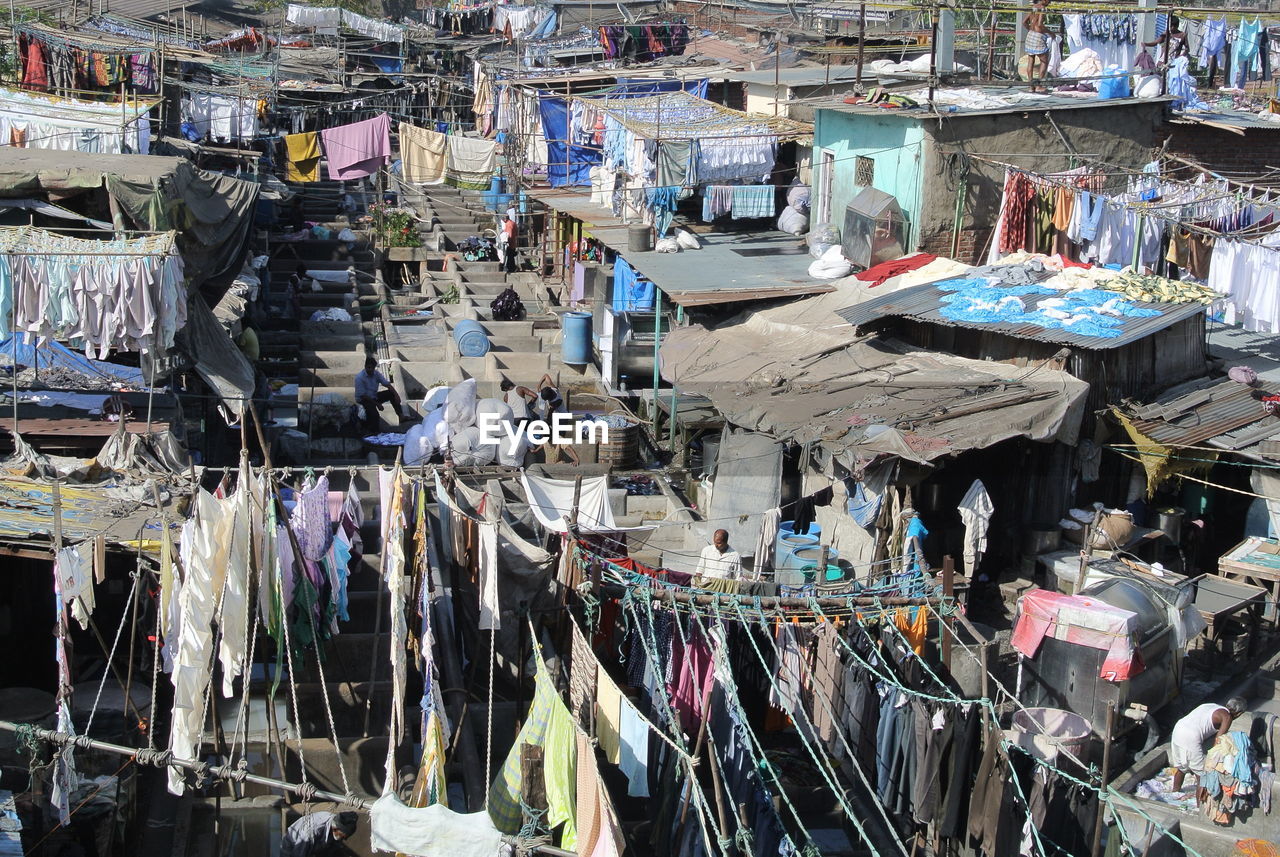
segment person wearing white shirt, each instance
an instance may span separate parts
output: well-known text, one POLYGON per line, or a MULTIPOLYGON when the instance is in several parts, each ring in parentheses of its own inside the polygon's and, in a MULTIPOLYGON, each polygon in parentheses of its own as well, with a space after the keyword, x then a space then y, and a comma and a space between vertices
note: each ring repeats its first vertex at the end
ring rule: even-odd
POLYGON ((712 544, 704 547, 701 552, 695 576, 712 579, 739 579, 741 570, 741 555, 729 547, 727 530, 719 529, 714 532, 712 544))

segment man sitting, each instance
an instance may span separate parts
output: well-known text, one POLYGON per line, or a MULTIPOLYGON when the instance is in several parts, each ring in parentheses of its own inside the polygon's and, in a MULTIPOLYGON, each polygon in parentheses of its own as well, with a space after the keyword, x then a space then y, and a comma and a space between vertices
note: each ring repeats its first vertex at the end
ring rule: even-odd
POLYGON ((387 378, 377 370, 377 361, 372 355, 366 359, 364 370, 355 376, 354 384, 357 403, 364 408, 365 417, 364 421, 366 433, 376 433, 380 425, 378 412, 383 404, 391 402, 401 423, 406 419, 400 397, 387 378))

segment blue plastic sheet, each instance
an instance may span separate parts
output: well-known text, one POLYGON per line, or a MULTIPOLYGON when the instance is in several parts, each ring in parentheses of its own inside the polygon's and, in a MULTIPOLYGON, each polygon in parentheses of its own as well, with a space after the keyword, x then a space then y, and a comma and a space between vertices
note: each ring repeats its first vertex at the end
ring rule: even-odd
POLYGON ((1141 307, 1109 291, 1090 289, 1062 292, 1039 285, 1028 285, 996 288, 985 277, 953 279, 936 284, 939 290, 947 293, 941 299, 940 316, 955 321, 983 324, 1031 324, 1047 329, 1059 329, 1087 337, 1112 338, 1122 335, 1124 319, 1159 316, 1160 310, 1141 307), (1024 298, 1039 298, 1031 302, 1024 298))
POLYGON ((655 288, 652 282, 639 276, 624 258, 617 257, 614 268, 613 310, 618 311, 652 311, 654 307, 655 288))
POLYGON ((104 384, 119 383, 136 386, 144 385, 141 369, 90 359, 69 349, 55 341, 48 340, 39 344, 28 342, 24 335, 18 334, 0 342, 0 364, 31 367, 37 370, 49 368, 63 368, 92 377, 100 378, 104 384))

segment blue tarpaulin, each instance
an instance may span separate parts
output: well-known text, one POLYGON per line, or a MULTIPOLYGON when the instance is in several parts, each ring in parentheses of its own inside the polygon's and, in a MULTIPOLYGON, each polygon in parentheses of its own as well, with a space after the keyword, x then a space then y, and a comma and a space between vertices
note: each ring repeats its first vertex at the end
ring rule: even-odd
MULTIPOLYGON (((570 108, 567 100, 542 91, 539 96, 539 105, 548 154, 547 174, 549 184, 553 187, 590 184, 590 169, 603 161, 601 148, 575 144, 570 141, 570 108)), ((613 98, 642 97, 664 92, 686 91, 701 98, 706 96, 708 80, 666 80, 629 79, 620 81, 618 85, 597 95, 613 98)))
POLYGON ((140 387, 144 385, 142 371, 137 368, 122 366, 103 361, 93 360, 70 350, 56 341, 47 340, 42 343, 29 342, 21 335, 16 335, 0 342, 0 366, 19 366, 37 369, 58 368, 67 369, 87 376, 101 379, 104 385, 121 384, 140 387))
POLYGON ((653 310, 655 299, 655 288, 652 282, 638 275, 620 255, 615 261, 613 287, 613 299, 612 306, 615 311, 627 311, 640 312, 653 310))

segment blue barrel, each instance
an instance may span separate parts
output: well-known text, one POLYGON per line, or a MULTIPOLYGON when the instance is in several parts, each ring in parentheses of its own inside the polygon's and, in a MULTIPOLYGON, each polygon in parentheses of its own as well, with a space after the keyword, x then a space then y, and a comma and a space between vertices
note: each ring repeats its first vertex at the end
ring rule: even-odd
POLYGON ((489 352, 491 345, 489 339, 480 323, 471 319, 463 319, 454 325, 453 336, 462 357, 482 357, 489 352))
POLYGON ((798 535, 788 532, 781 532, 775 544, 774 569, 790 568, 794 564, 793 555, 795 551, 801 548, 815 546, 819 543, 817 538, 809 535, 798 535))
POLYGON ((562 361, 569 365, 583 365, 591 362, 592 352, 592 314, 585 312, 567 312, 562 315, 562 361))
MULTIPOLYGON (((815 522, 811 522, 805 535, 811 536, 816 539, 820 539, 821 533, 821 527, 815 522)), ((782 521, 779 526, 779 533, 795 533, 794 521, 782 521)))
MULTIPOLYGON (((789 568, 793 570, 803 570, 807 568, 815 569, 820 566, 823 550, 821 546, 815 545, 797 549, 792 553, 789 568)), ((838 559, 838 553, 835 549, 827 548, 828 563, 835 563, 838 559)))

